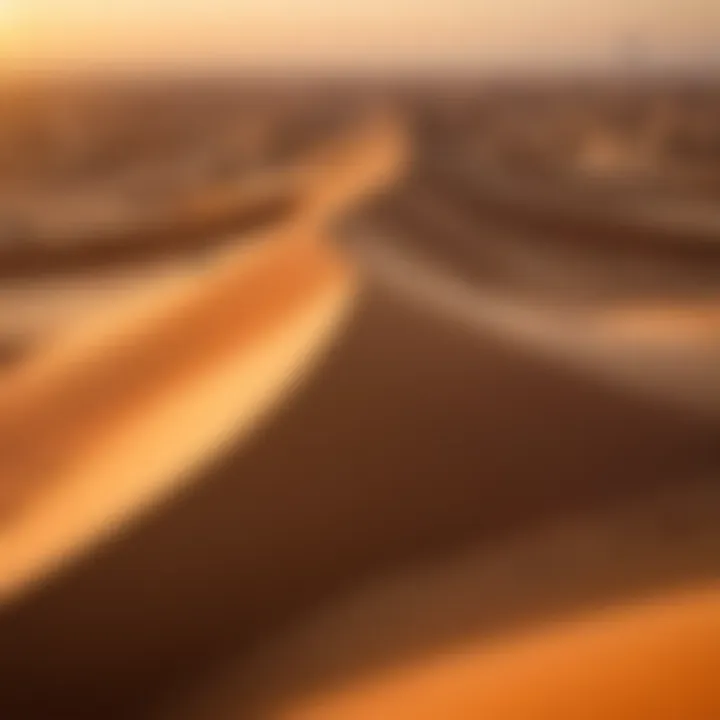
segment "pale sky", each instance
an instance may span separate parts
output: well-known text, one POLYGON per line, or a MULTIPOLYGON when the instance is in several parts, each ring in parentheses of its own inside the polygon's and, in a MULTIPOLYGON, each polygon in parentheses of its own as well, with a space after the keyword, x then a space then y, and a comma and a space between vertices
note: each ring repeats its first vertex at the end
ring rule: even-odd
POLYGON ((720 53, 720 0, 0 0, 0 54, 7 66, 36 64, 57 67, 110 62, 212 64, 250 67, 306 65, 357 66, 467 64, 481 67, 602 63, 617 56, 625 38, 641 37, 646 57, 661 62, 672 60, 701 62, 720 53))

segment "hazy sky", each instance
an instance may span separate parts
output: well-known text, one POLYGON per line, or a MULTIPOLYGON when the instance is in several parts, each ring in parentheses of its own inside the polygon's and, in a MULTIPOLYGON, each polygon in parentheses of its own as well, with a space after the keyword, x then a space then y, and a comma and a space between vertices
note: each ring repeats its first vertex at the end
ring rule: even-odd
POLYGON ((312 65, 361 66, 465 63, 477 66, 602 63, 619 54, 619 48, 634 36, 648 60, 702 61, 720 52, 720 0, 0 0, 0 50, 7 66, 38 63, 58 65, 114 62, 227 63, 249 66, 307 64, 312 65))

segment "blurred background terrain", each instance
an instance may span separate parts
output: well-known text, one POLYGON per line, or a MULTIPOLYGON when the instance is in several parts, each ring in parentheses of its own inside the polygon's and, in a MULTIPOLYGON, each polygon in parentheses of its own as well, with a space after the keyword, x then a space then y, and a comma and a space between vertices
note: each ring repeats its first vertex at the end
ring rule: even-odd
POLYGON ((385 3, 270 0, 254 8, 231 0, 100 3, 83 0, 0 0, 0 489, 8 522, 0 525, 0 591, 36 576, 43 581, 0 606, 0 674, 9 679, 8 716, 126 717, 178 695, 219 668, 232 668, 229 708, 243 682, 273 691, 285 686, 289 697, 468 641, 570 612, 719 581, 718 471, 720 464, 720 6, 713 0, 519 1, 501 6, 467 0, 385 3), (122 523, 107 520, 124 501, 122 523))

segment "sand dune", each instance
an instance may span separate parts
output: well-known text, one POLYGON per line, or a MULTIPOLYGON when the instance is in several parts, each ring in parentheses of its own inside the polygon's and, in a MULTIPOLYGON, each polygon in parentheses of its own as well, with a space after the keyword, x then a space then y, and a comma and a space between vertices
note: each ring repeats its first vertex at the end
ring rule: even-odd
POLYGON ((223 266, 208 286, 200 285, 146 307, 141 323, 113 329, 112 333, 88 335, 77 347, 57 349, 47 361, 27 364, 13 377, 2 399, 3 471, 6 521, 2 533, 2 587, 9 593, 23 578, 34 558, 46 552, 61 557, 68 550, 62 537, 82 515, 93 515, 96 529, 102 529, 127 502, 133 510, 141 497, 157 493, 156 483, 175 482, 175 475, 215 449, 244 413, 256 414, 278 392, 277 384, 292 381, 323 333, 323 323, 331 323, 347 292, 340 267, 311 243, 294 243, 289 248, 280 240, 240 263, 240 272, 223 266), (88 356, 85 342, 95 344, 97 352, 88 356))
MULTIPOLYGON (((501 698, 481 687, 486 673, 496 676, 490 661, 499 654, 513 656, 516 647, 565 634, 564 625, 571 621, 590 626, 596 617, 603 623, 616 612, 612 607, 637 606, 627 614, 638 619, 647 605, 674 605, 689 595, 692 608, 697 587, 711 586, 720 573, 720 487, 706 478, 665 492, 651 493, 619 509, 581 513, 575 518, 518 533, 513 539, 494 543, 481 542, 371 578, 328 602, 253 651, 241 655, 214 679, 170 704, 162 718, 228 718, 325 717, 333 707, 337 717, 352 717, 351 707, 362 708, 380 686, 386 691, 375 695, 376 708, 368 716, 414 717, 424 707, 430 717, 480 717, 502 705, 501 698), (469 686, 453 686, 476 709, 471 713, 441 711, 437 698, 450 709, 455 701, 441 687, 458 665, 465 665, 469 686), (390 680, 396 683, 394 698, 390 680)), ((505 702, 537 703, 529 687, 520 695, 508 693, 505 702)), ((554 668, 543 660, 551 685, 554 671, 566 679, 571 673, 557 661, 554 668)), ((718 625, 702 621, 705 635, 718 645, 718 625)), ((689 650, 676 648, 679 673, 689 650)), ((556 710, 563 708, 564 691, 555 694, 556 710)), ((633 691, 633 674, 625 667, 629 693, 633 691)), ((652 687, 644 689, 645 701, 653 702, 652 687)), ((579 639, 572 655, 585 652, 579 639)))
POLYGON ((400 162, 399 133, 387 122, 325 151, 304 170, 307 185, 299 213, 291 222, 256 238, 248 247, 224 252, 198 277, 176 278, 138 295, 60 342, 4 378, 0 390, 0 467, 5 520, 0 538, 1 589, 8 594, 72 550, 88 534, 110 530, 112 520, 137 506, 209 456, 223 440, 236 434, 241 415, 257 416, 267 403, 277 403, 281 386, 292 382, 331 328, 352 293, 351 272, 322 237, 323 227, 344 204, 388 180, 400 162), (154 434, 151 448, 146 438, 154 434))
POLYGON ((63 575, 11 607, 0 620, 4 651, 0 667, 21 695, 14 699, 99 713, 124 701, 132 705, 188 679, 292 616, 365 575, 479 537, 495 542, 522 529, 591 507, 616 504, 706 472, 717 463, 716 427, 704 419, 564 371, 499 341, 493 332, 485 337, 438 317, 366 279, 351 315, 326 358, 273 419, 253 439, 195 475, 187 490, 137 521, 63 575))
POLYGON ((519 720, 531 717, 541 720, 569 720, 580 717, 595 720, 709 718, 720 714, 720 700, 716 688, 717 667, 720 662, 720 594, 716 591, 686 596, 671 596, 643 606, 608 611, 493 647, 460 647, 453 652, 414 664, 376 680, 317 697, 298 708, 289 708, 275 716, 290 720, 357 720, 374 717, 391 717, 400 720, 445 717, 461 720, 490 717, 500 720, 519 720))
MULTIPOLYGON (((325 228, 345 203, 393 179, 401 164, 405 145, 393 125, 385 123, 319 158, 302 212, 270 235, 219 256, 200 277, 141 299, 18 368, 0 385, 0 437, 5 516, 0 534, 0 574, 5 605, 0 613, 0 669, 8 689, 0 697, 0 712, 9 717, 107 717, 124 713, 133 716, 191 684, 311 608, 376 573, 462 546, 471 539, 480 547, 587 510, 624 504, 716 470, 720 457, 715 420, 543 358, 510 337, 462 322, 399 290, 370 267, 358 268, 325 241, 325 228)), ((649 591, 663 583, 650 579, 635 589, 649 591)))

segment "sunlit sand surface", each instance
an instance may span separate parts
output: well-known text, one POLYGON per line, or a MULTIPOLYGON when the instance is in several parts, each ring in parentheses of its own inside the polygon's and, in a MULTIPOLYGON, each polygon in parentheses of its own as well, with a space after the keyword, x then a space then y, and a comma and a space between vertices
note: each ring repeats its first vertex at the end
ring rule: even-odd
POLYGON ((664 305, 660 303, 643 307, 631 307, 607 313, 604 323, 605 332, 613 334, 660 346, 688 342, 693 342, 702 345, 720 346, 720 297, 692 304, 664 305))
POLYGON ((313 699, 303 707, 281 711, 275 716, 284 720, 357 720, 374 717, 391 717, 400 720, 444 718, 462 720, 490 717, 500 720, 555 720, 583 718, 602 720, 676 720, 683 718, 702 720, 720 715, 720 692, 717 688, 717 673, 720 662, 720 590, 683 597, 670 595, 646 604, 597 614, 580 621, 571 621, 529 637, 521 637, 490 649, 465 645, 443 655, 418 661, 376 680, 313 699))

